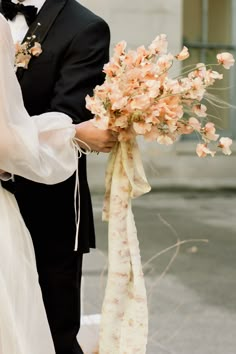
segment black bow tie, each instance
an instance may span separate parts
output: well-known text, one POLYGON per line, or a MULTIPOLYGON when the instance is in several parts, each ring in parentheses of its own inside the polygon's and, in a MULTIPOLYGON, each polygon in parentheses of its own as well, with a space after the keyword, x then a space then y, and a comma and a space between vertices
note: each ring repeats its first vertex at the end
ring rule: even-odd
POLYGON ((11 20, 14 19, 17 14, 18 13, 22 13, 25 17, 25 19, 28 25, 29 27, 36 17, 37 13, 37 8, 34 6, 23 6, 25 5, 19 3, 15 4, 16 3, 11 2, 11 0, 2 0, 2 7, 3 13, 6 18, 7 19, 11 20))

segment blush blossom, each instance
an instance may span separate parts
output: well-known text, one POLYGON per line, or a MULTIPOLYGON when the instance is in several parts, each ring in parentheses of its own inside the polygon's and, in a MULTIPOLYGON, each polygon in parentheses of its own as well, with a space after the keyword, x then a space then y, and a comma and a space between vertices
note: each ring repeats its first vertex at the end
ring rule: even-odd
POLYGON ((215 151, 211 151, 207 146, 207 144, 197 144, 196 152, 199 157, 204 157, 208 155, 209 153, 212 157, 214 156, 216 152, 215 151))
POLYGON ((219 137, 219 135, 214 133, 216 132, 214 131, 216 131, 214 123, 210 122, 209 122, 205 125, 206 126, 202 128, 203 136, 203 140, 205 140, 207 142, 212 141, 216 141, 219 137))
POLYGON ((34 45, 29 49, 29 53, 33 56, 37 56, 36 57, 40 55, 42 52, 41 44, 38 42, 34 42, 34 45))
POLYGON ((190 55, 187 47, 184 46, 181 52, 175 56, 176 59, 180 61, 187 59, 189 56, 190 55))
POLYGON ((217 59, 219 64, 223 66, 226 69, 230 69, 230 67, 234 65, 235 61, 235 60, 232 54, 230 53, 225 52, 217 54, 217 59))
POLYGON ((225 137, 221 137, 219 141, 218 147, 220 147, 225 155, 229 155, 233 152, 230 150, 230 146, 232 145, 232 139, 225 137))
POLYGON ((202 104, 198 104, 198 105, 193 106, 192 111, 199 117, 206 117, 207 115, 207 108, 206 106, 202 104))

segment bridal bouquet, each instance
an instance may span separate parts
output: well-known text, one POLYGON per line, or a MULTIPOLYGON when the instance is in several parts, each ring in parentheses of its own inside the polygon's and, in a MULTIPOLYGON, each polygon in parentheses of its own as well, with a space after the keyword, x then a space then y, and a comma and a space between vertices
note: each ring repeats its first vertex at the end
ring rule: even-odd
MULTIPOLYGON (((211 67, 221 65, 228 70, 234 63, 234 59, 231 53, 224 53, 218 54, 216 64, 207 66, 203 63, 199 63, 193 67, 188 68, 184 73, 174 79, 169 76, 169 72, 175 60, 182 61, 190 57, 186 46, 177 56, 167 52, 168 44, 165 34, 156 37, 147 49, 143 46, 133 50, 126 51, 126 41, 117 44, 114 50, 114 54, 109 63, 104 66, 106 77, 104 84, 95 88, 93 97, 86 96, 87 108, 91 110, 95 117, 96 126, 102 129, 109 129, 119 132, 119 141, 126 141, 137 135, 141 135, 147 140, 155 140, 161 144, 173 144, 182 134, 198 133, 202 141, 197 146, 197 153, 201 158, 207 154, 214 155, 216 151, 211 151, 208 147, 209 142, 218 141, 219 135, 215 134, 215 124, 207 121, 207 108, 202 102, 203 98, 207 98, 207 88, 224 77, 211 67)), ((229 146, 233 142, 227 138, 221 138, 217 145, 226 154, 230 154, 229 146)))
MULTIPOLYGON (((221 137, 217 134, 214 123, 207 120, 207 107, 201 102, 205 99, 214 100, 206 90, 224 76, 213 69, 213 65, 207 65, 199 63, 193 67, 189 67, 180 75, 174 78, 170 77, 171 70, 174 61, 183 61, 189 57, 189 51, 185 46, 179 54, 173 55, 167 51, 168 44, 166 35, 162 34, 155 38, 148 48, 141 46, 135 50, 126 51, 126 42, 122 41, 115 46, 113 55, 109 63, 104 66, 105 80, 103 84, 95 87, 93 97, 86 96, 86 106, 94 115, 94 124, 101 129, 110 129, 118 134, 118 143, 110 154, 106 171, 104 207, 103 212, 103 219, 109 221, 108 236, 109 243, 108 256, 108 275, 100 327, 99 354, 114 354, 124 353, 131 354, 145 354, 148 334, 148 314, 146 293, 136 228, 131 208, 131 199, 146 193, 151 189, 146 179, 136 139, 137 136, 142 136, 148 141, 156 141, 160 144, 173 144, 181 135, 197 133, 200 139, 196 148, 197 156, 203 157, 209 154, 214 157, 217 146, 225 155, 230 155, 232 140, 226 137, 221 137), (210 147, 212 143, 216 145, 214 149, 210 147)), ((222 66, 228 70, 234 63, 234 57, 229 53, 217 54, 215 66, 222 66)))

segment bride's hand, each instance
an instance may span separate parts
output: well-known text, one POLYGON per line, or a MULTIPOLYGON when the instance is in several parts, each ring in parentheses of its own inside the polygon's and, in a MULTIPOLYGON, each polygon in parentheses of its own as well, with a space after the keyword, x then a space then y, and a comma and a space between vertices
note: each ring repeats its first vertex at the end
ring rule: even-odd
POLYGON ((86 150, 90 147, 91 151, 109 153, 118 140, 117 135, 113 132, 110 130, 102 130, 95 127, 93 123, 93 122, 92 118, 91 120, 80 123, 76 125, 75 124, 76 132, 76 138, 77 138, 82 142, 79 142, 80 147, 86 150), (84 142, 85 144, 82 143, 84 142))

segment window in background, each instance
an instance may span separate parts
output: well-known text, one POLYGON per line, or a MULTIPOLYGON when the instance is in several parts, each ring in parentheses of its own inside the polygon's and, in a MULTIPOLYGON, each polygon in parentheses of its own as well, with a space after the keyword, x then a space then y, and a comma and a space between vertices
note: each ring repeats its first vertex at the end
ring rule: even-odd
MULTIPOLYGON (((235 57, 236 51, 236 47, 232 44, 235 42, 234 33, 234 25, 236 11, 235 9, 234 0, 193 0, 195 1, 183 0, 183 44, 189 48, 190 56, 187 62, 183 62, 185 65, 198 62, 211 63, 216 63, 216 53, 226 51, 231 52, 235 57)), ((214 121, 221 135, 224 133, 236 139, 236 109, 229 108, 225 109, 220 109, 204 102, 207 106, 211 121, 214 121)), ((236 102, 233 98, 236 98, 235 71, 235 67, 228 71, 217 67, 214 69, 224 74, 224 79, 219 81, 210 92, 215 94, 223 100, 232 103, 236 102)), ((185 140, 193 137, 186 136, 185 140)))

